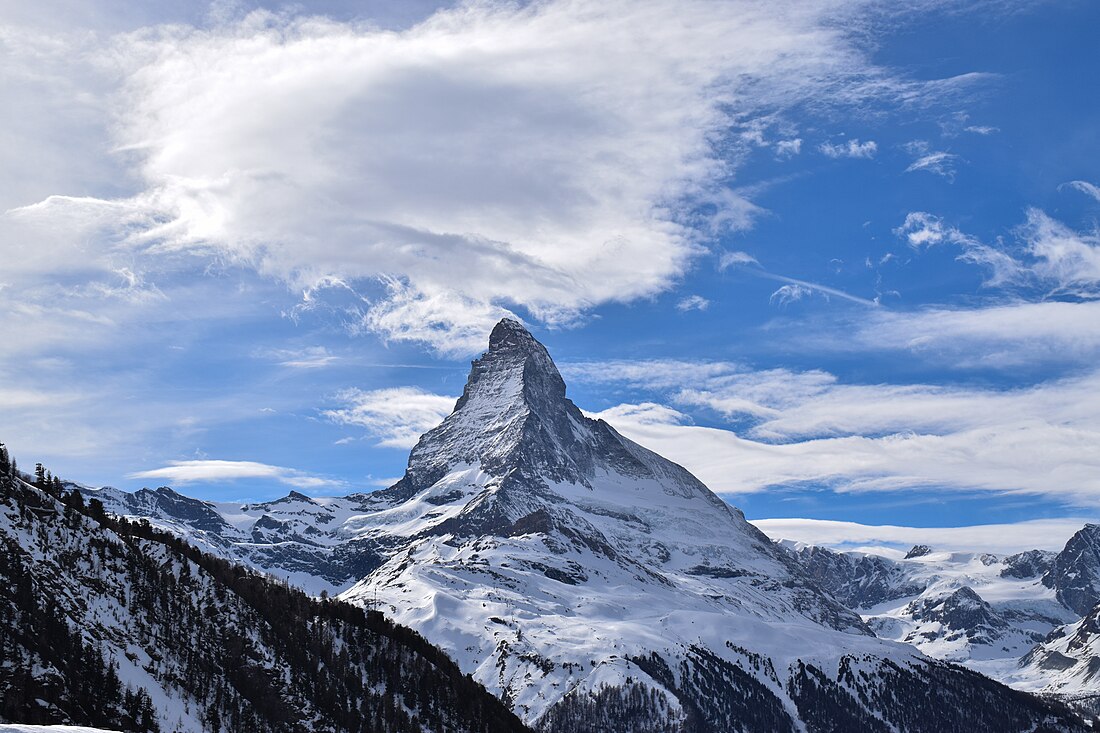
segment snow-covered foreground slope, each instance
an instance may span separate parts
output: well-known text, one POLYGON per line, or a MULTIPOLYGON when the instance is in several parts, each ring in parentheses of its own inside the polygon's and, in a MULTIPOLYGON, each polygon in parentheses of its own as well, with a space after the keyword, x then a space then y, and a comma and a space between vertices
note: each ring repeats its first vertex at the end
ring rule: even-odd
POLYGON ((1053 692, 1074 696, 1089 695, 1100 696, 1100 604, 1080 620, 1054 630, 1042 644, 1038 645, 1023 659, 1019 669, 1007 675, 1007 679, 1025 689, 1044 692, 1053 692))
POLYGON ((1034 730, 1043 721, 1051 731, 1079 729, 1073 716, 979 676, 929 659, 910 645, 877 639, 859 616, 822 591, 791 552, 774 544, 685 470, 619 435, 609 424, 587 418, 565 397, 565 385, 546 351, 519 323, 503 320, 492 333, 488 352, 476 362, 453 413, 414 447, 405 476, 388 490, 333 500, 297 496, 257 506, 196 503, 166 489, 129 495, 109 490, 92 493, 118 514, 145 515, 216 550, 315 587, 343 588, 342 599, 382 610, 421 632, 529 722, 545 731, 871 731, 1034 730))
POLYGON ((320 602, 250 570, 201 553, 146 525, 121 523, 82 506, 78 495, 59 496, 8 474, 5 467, 0 480, 0 719, 31 723, 83 723, 116 730, 143 731, 286 733, 462 730, 518 733, 524 726, 493 697, 462 675, 450 660, 419 637, 381 617, 344 604, 320 602))

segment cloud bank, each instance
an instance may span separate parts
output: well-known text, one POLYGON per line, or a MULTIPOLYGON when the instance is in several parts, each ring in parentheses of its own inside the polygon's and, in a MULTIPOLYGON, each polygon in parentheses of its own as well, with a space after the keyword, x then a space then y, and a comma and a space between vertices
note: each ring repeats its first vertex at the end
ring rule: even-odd
POLYGON ((759 492, 773 486, 809 484, 845 491, 884 491, 922 489, 972 490, 1043 495, 1087 505, 1100 497, 1100 406, 1100 373, 1047 382, 1028 388, 1003 389, 912 384, 845 384, 826 371, 753 370, 729 362, 658 361, 566 364, 566 376, 588 382, 625 386, 661 396, 662 401, 619 405, 597 413, 627 436, 689 468, 715 491, 733 494, 759 492), (691 415, 719 415, 731 428, 697 426, 691 415))
POLYGON ((774 519, 752 520, 753 524, 774 540, 784 539, 802 543, 823 545, 841 549, 855 549, 892 548, 894 553, 888 549, 882 554, 893 554, 900 557, 901 552, 916 544, 927 544, 937 551, 987 552, 998 554, 1009 554, 1034 549, 1061 551, 1068 539, 1089 520, 1068 518, 1025 521, 1011 524, 997 524, 944 528, 911 527, 883 525, 865 525, 851 522, 805 519, 774 519))
MULTIPOLYGON (((825 108, 875 97, 907 104, 920 97, 924 86, 895 79, 874 66, 838 20, 860 13, 861 3, 660 2, 565 0, 527 5, 472 3, 439 12, 412 28, 396 31, 324 19, 260 12, 205 28, 166 25, 118 36, 101 48, 82 38, 76 55, 91 102, 134 194, 114 197, 56 195, 9 212, 0 223, 27 245, 22 267, 54 269, 59 261, 88 278, 126 266, 139 277, 179 266, 180 256, 245 266, 318 298, 321 284, 360 282, 364 298, 347 316, 352 326, 390 339, 423 342, 444 353, 473 352, 494 320, 519 307, 548 325, 569 325, 597 304, 652 296, 676 283, 716 229, 747 227, 756 208, 726 187, 744 150, 766 142, 789 154, 798 150, 789 140, 765 141, 770 120, 787 108, 810 103, 825 108)), ((14 43, 14 63, 31 70, 43 44, 14 43)), ((60 66, 75 39, 55 39, 50 62, 60 66)), ((842 154, 866 158, 876 145, 851 140, 842 154)), ((71 97, 62 68, 51 91, 59 99, 71 97)))

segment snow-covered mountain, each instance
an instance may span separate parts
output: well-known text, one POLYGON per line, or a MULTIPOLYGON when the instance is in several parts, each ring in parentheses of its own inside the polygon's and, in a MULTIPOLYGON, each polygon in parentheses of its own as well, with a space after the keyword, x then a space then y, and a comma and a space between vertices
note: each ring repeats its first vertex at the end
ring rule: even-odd
POLYGON ((1045 694, 1056 694, 1092 712, 1100 711, 1100 604, 1081 619, 1052 631, 1045 640, 1030 651, 1022 660, 1018 668, 1005 678, 1017 687, 1045 694))
POLYGON ((820 586, 857 611, 879 637, 907 642, 930 656, 962 664, 1020 689, 1059 695, 1072 699, 1095 696, 1100 678, 1100 644, 1095 635, 1095 616, 1100 598, 1100 526, 1087 524, 1057 553, 1033 550, 1003 557, 986 553, 943 552, 924 546, 905 554, 890 550, 841 552, 818 546, 801 546, 785 543, 820 586))
POLYGON ((1088 524, 1068 541, 1064 549, 1053 559, 1042 578, 1043 585, 1054 590, 1057 598, 1065 606, 1079 615, 1087 615, 1100 600, 1100 525, 1088 524))
POLYGON ((1056 555, 1034 551, 1003 557, 986 553, 942 552, 929 548, 892 557, 868 552, 840 552, 821 547, 808 546, 795 548, 795 555, 822 587, 859 612, 879 637, 904 641, 937 658, 969 664, 988 673, 997 671, 997 664, 1014 666, 1016 661, 1055 628, 1076 619, 1078 615, 1058 602, 1056 591, 1042 582, 1056 555))
POLYGON ((220 552, 308 585, 342 591, 341 598, 383 611, 424 634, 529 723, 545 731, 765 731, 826 730, 909 731, 1077 729, 1073 715, 968 671, 929 659, 910 645, 876 638, 861 618, 825 591, 793 553, 773 543, 687 471, 622 436, 605 422, 589 419, 566 397, 565 384, 545 349, 519 323, 507 319, 496 326, 452 413, 413 448, 405 476, 388 490, 336 499, 312 499, 296 494, 278 502, 245 506, 193 502, 167 489, 126 494, 112 490, 89 491, 117 513, 142 516, 220 552))
POLYGON ((66 488, 79 488, 87 498, 101 501, 108 512, 121 516, 147 519, 156 526, 174 533, 209 552, 244 563, 288 580, 314 594, 325 592, 335 594, 346 589, 378 567, 382 560, 381 552, 392 549, 383 538, 357 531, 356 521, 378 505, 369 494, 356 494, 340 497, 312 498, 293 491, 287 496, 273 501, 250 504, 204 501, 184 496, 170 488, 144 489, 131 493, 108 487, 96 489, 66 483, 66 488))
POLYGON ((445 655, 409 630, 350 605, 311 599, 301 592, 243 567, 203 553, 146 524, 117 521, 96 505, 85 506, 79 494, 28 483, 0 462, 0 723, 79 723, 114 730, 191 733, 277 733, 456 730, 474 732, 520 733, 525 727, 497 699, 463 675, 445 655))

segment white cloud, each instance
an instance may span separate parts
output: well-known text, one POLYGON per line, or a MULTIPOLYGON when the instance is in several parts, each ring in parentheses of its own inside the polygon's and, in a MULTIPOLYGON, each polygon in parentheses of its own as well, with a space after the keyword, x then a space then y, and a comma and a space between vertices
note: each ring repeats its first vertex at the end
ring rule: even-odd
MULTIPOLYGON (((772 293, 770 297, 770 303, 783 307, 815 294, 822 296, 827 301, 833 297, 867 306, 878 306, 877 299, 870 300, 833 287, 770 272, 763 268, 755 258, 745 252, 735 251, 721 254, 718 265, 719 271, 724 271, 732 267, 738 267, 741 271, 756 277, 778 281, 786 284, 772 293)), ((834 263, 841 262, 834 259, 834 263)))
POLYGON ((1021 269, 1045 287, 1061 294, 1067 293, 1079 297, 1100 297, 1100 232, 1076 232, 1038 209, 1028 209, 1026 221, 1020 231, 1020 236, 1032 261, 1021 265, 1021 269))
POLYGON ((876 312, 853 324, 847 340, 816 340, 816 345, 822 348, 868 350, 894 349, 915 352, 926 358, 948 360, 960 367, 1008 369, 1051 362, 1085 363, 1100 353, 1100 302, 1025 302, 1017 300, 988 306, 967 308, 931 307, 909 312, 884 311, 876 312))
POLYGON ((735 251, 731 252, 725 252, 720 255, 718 269, 722 272, 732 266, 745 265, 759 265, 758 260, 750 254, 740 251, 735 251))
POLYGON ((977 241, 955 228, 946 226, 941 218, 925 212, 910 212, 901 226, 894 230, 895 234, 904 237, 909 245, 915 249, 947 243, 952 243, 967 246, 977 241))
POLYGON ((413 387, 397 387, 367 391, 352 389, 340 393, 336 398, 345 406, 324 411, 324 415, 336 423, 364 428, 368 434, 378 439, 378 446, 401 448, 412 448, 423 433, 439 424, 454 408, 455 398, 435 394, 413 387))
POLYGON ((918 157, 906 168, 905 172, 926 171, 953 181, 956 173, 956 165, 959 160, 959 156, 943 151, 933 151, 928 142, 920 139, 908 142, 904 147, 906 151, 918 157))
POLYGON ((953 181, 956 173, 955 164, 958 159, 957 155, 941 151, 937 151, 920 157, 906 168, 905 172, 926 171, 935 174, 953 181))
POLYGON ((188 461, 170 461, 166 467, 132 473, 127 477, 137 479, 154 479, 168 481, 178 485, 192 483, 206 483, 244 479, 267 479, 304 489, 311 489, 340 486, 340 482, 309 475, 294 469, 249 461, 207 460, 190 460, 188 461))
POLYGON ((914 249, 948 243, 960 247, 963 251, 958 259, 987 268, 991 273, 984 284, 988 287, 1012 286, 1040 290, 1043 297, 1071 295, 1080 298, 1100 298, 1100 233, 1075 231, 1035 207, 1027 210, 1025 221, 1016 231, 1020 246, 1014 251, 1001 245, 995 247, 984 244, 976 238, 944 223, 941 218, 924 212, 911 212, 895 233, 903 237, 914 249))
POLYGON ((1080 180, 1075 180, 1062 185, 1074 189, 1100 202, 1100 187, 1086 181, 1080 180))
POLYGON ((1057 500, 1095 506, 1100 499, 1100 457, 1094 448, 1100 438, 1100 429, 1050 424, 1041 418, 940 434, 896 433, 879 437, 857 435, 777 444, 745 439, 728 430, 690 425, 687 416, 671 409, 666 415, 649 408, 639 420, 628 406, 598 414, 629 438, 687 467, 713 490, 734 495, 763 491, 773 486, 824 485, 838 491, 907 491, 915 489, 976 490, 1049 496, 1057 500))
POLYGON ((972 125, 964 128, 964 131, 986 136, 999 132, 1000 128, 992 126, 972 125))
POLYGON ((819 146, 819 150, 828 157, 833 158, 873 158, 877 151, 877 142, 870 140, 861 143, 858 139, 852 139, 844 143, 840 144, 824 143, 819 146))
MULTIPOLYGON (((46 225, 24 238, 43 272, 62 266, 117 272, 120 258, 139 258, 143 267, 182 255, 246 266, 303 290, 330 277, 384 282, 383 291, 362 308, 360 326, 390 339, 423 341, 444 352, 474 351, 495 318, 521 306, 546 324, 570 324, 595 304, 646 297, 670 287, 703 249, 700 238, 714 227, 745 227, 756 207, 725 187, 737 168, 740 153, 714 144, 753 145, 744 134, 780 111, 812 99, 819 109, 879 97, 902 104, 921 98, 927 85, 897 80, 874 66, 840 21, 862 13, 863 3, 762 4, 746 1, 622 2, 474 3, 440 12, 412 28, 392 31, 323 19, 256 13, 234 23, 213 18, 205 29, 176 24, 117 36, 105 45, 93 35, 79 41, 49 37, 30 48, 19 28, 12 30, 19 69, 30 74, 51 42, 51 99, 87 98, 98 120, 90 129, 60 138, 86 151, 115 150, 109 164, 93 160, 89 180, 123 180, 131 191, 100 190, 95 197, 54 197, 17 215, 46 225), (679 216, 684 201, 709 202, 718 209, 702 223, 679 216), (74 217, 74 232, 57 235, 54 222, 74 217)), ((75 193, 87 188, 51 178, 32 190, 75 193)), ((874 144, 853 142, 845 154, 869 155, 874 144)), ((1 200, 27 203, 26 192, 1 200)), ((796 140, 785 140, 780 150, 794 152, 796 140)))
POLYGON ((263 350, 257 353, 260 357, 274 360, 281 366, 294 369, 316 369, 326 367, 339 360, 338 356, 331 354, 325 346, 314 346, 300 349, 277 349, 263 350))
POLYGON ((789 284, 774 291, 771 297, 771 302, 777 302, 783 306, 815 293, 823 296, 826 301, 832 297, 866 306, 878 307, 877 299, 871 300, 857 296, 839 289, 816 283, 767 272, 761 269, 752 269, 747 271, 758 277, 780 281, 789 284))
POLYGON ((736 365, 728 362, 714 361, 689 361, 669 359, 665 360, 624 360, 565 362, 559 364, 559 369, 566 379, 598 384, 624 383, 630 386, 657 389, 667 389, 678 386, 686 382, 696 382, 708 380, 742 370, 736 365))
POLYGON ((886 525, 866 525, 850 522, 793 518, 752 520, 753 524, 774 540, 784 539, 802 543, 828 546, 839 549, 873 548, 881 547, 905 550, 916 544, 928 544, 938 551, 986 552, 1005 555, 1033 549, 1060 551, 1071 536, 1087 522, 1096 520, 1089 518, 1041 519, 1007 524, 995 524, 942 528, 909 527, 886 525))
POLYGON ((1100 372, 1025 388, 1001 389, 913 384, 846 384, 824 371, 754 370, 728 362, 644 361, 570 364, 562 370, 569 378, 604 384, 622 384, 661 395, 663 402, 618 405, 599 414, 628 436, 688 467, 718 492, 749 493, 784 484, 816 483, 842 490, 900 490, 916 488, 968 489, 1041 494, 1064 500, 1094 504, 1100 501, 1100 453, 1088 446, 1100 443, 1100 372), (686 412, 702 408, 738 422, 740 432, 694 425, 686 412))
POLYGON ((687 312, 693 310, 705 311, 710 305, 710 301, 702 296, 696 295, 692 295, 682 299, 676 304, 676 308, 682 312, 687 312))
POLYGON ((788 284, 782 286, 772 293, 769 299, 770 302, 777 305, 781 308, 805 298, 813 294, 813 290, 808 287, 798 284, 788 284))
POLYGON ((802 138, 793 138, 795 139, 781 140, 776 143, 776 155, 781 158, 789 158, 797 155, 801 153, 802 138))

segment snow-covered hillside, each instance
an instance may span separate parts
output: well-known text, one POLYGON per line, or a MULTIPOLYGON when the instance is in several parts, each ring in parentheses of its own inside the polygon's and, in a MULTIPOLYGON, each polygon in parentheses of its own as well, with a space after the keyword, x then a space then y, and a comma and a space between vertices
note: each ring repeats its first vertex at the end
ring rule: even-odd
POLYGON ((450 660, 419 637, 381 617, 344 604, 318 601, 246 568, 206 555, 145 524, 120 523, 54 486, 32 486, 5 468, 0 474, 0 712, 0 722, 86 724, 117 730, 182 733, 348 731, 428 731, 445 730, 519 732, 524 726, 494 698, 463 676, 450 660))
POLYGON ((488 352, 476 361, 453 413, 414 447, 405 476, 389 490, 337 499, 310 499, 299 494, 258 506, 220 505, 190 501, 166 489, 129 495, 107 489, 96 493, 113 512, 145 516, 216 550, 316 588, 342 589, 342 599, 382 610, 420 631, 530 723, 546 731, 902 730, 907 731, 1031 730, 1043 719, 1055 730, 1077 727, 1071 716, 970 672, 928 659, 911 645, 876 638, 859 616, 825 592, 792 553, 773 543, 684 469, 624 438, 605 422, 588 419, 566 398, 564 383, 545 349, 518 322, 504 320, 492 331, 488 352))

